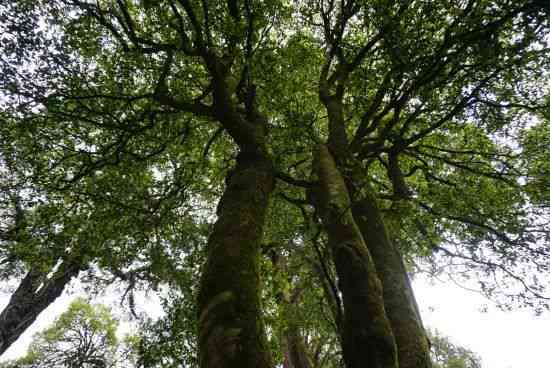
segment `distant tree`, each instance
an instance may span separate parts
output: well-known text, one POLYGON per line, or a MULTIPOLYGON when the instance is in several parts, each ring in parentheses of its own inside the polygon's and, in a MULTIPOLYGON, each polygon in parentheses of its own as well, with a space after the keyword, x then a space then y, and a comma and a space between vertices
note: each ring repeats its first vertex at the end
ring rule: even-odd
MULTIPOLYGON (((111 368, 116 367, 118 363, 127 352, 122 347, 116 336, 116 330, 118 326, 118 322, 111 314, 107 307, 100 305, 91 305, 84 299, 80 298, 72 302, 68 310, 64 313, 48 328, 35 336, 27 354, 19 360, 5 364, 4 368, 111 368)), ((124 366, 128 367, 130 363, 124 356, 124 366)))
POLYGON ((433 368, 481 368, 481 359, 477 354, 466 348, 455 344, 448 337, 441 335, 439 331, 436 330, 429 333, 431 344, 431 350, 433 362, 433 368))

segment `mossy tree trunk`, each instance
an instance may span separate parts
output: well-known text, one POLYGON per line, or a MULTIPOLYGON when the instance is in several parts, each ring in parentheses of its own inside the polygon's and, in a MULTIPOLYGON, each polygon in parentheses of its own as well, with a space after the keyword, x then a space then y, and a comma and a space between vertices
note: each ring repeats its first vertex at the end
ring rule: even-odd
POLYGON ((374 263, 360 231, 356 224, 352 214, 349 194, 343 178, 337 167, 331 154, 326 146, 321 145, 316 153, 314 168, 319 183, 314 195, 314 204, 322 220, 328 236, 328 242, 332 252, 338 278, 339 287, 342 293, 344 309, 343 348, 344 358, 347 368, 365 367, 374 368, 398 368, 395 338, 384 307, 382 285, 378 277, 374 263))
POLYGON ((282 316, 285 320, 285 325, 283 333, 283 346, 285 359, 284 368, 313 368, 313 364, 309 350, 302 333, 302 327, 299 320, 296 319, 295 312, 296 308, 299 308, 299 304, 301 291, 298 287, 294 287, 292 291, 288 290, 282 291, 279 302, 282 316))
POLYGON ((201 367, 215 368, 222 367, 257 368, 270 367, 271 363, 267 349, 261 319, 259 287, 259 266, 260 246, 265 216, 270 196, 274 185, 274 179, 270 161, 263 157, 242 152, 237 159, 237 165, 227 178, 227 187, 218 206, 218 218, 208 242, 208 259, 203 271, 198 302, 199 312, 199 343, 201 367))
POLYGON ((399 368, 430 368, 431 364, 428 339, 425 332, 406 270, 401 255, 395 247, 389 237, 379 209, 374 198, 368 196, 353 205, 353 214, 372 256, 378 275, 382 282, 385 308, 397 343, 399 363, 399 368))
POLYGON ((267 368, 272 366, 261 316, 259 258, 266 214, 275 183, 274 169, 267 147, 268 119, 258 111, 255 101, 255 85, 248 84, 244 111, 234 99, 235 91, 229 85, 230 72, 223 60, 214 53, 205 50, 203 57, 211 76, 214 117, 233 139, 239 149, 234 169, 228 172, 226 179, 226 187, 217 209, 217 219, 207 245, 207 260, 202 272, 198 297, 199 355, 201 368, 267 368))
POLYGON ((300 328, 295 322, 290 322, 285 335, 285 357, 289 358, 286 367, 291 368, 314 368, 312 363, 302 335, 300 332, 300 328))
MULTIPOLYGON (((338 257, 335 253, 336 268, 342 267, 350 274, 354 269, 358 273, 349 278, 365 283, 374 278, 381 282, 382 303, 385 312, 384 317, 390 321, 390 330, 396 346, 399 368, 431 368, 429 345, 401 255, 394 247, 389 237, 382 217, 372 193, 364 193, 366 188, 357 188, 358 183, 369 182, 363 177, 358 177, 363 170, 353 158, 352 149, 346 133, 343 102, 344 86, 347 75, 345 64, 340 75, 335 76, 334 93, 329 92, 330 78, 322 75, 320 85, 320 99, 327 110, 329 131, 327 154, 334 154, 334 172, 340 176, 343 189, 337 191, 346 194, 347 207, 350 213, 342 214, 342 219, 348 216, 358 228, 363 244, 369 255, 370 263, 364 263, 364 269, 350 267, 338 265, 338 257), (346 173, 345 181, 341 173, 346 173)), ((400 182, 398 194, 406 197, 407 191, 398 165, 397 154, 390 156, 390 176, 393 182, 400 182)), ((343 237, 347 235, 337 233, 349 231, 345 226, 338 227, 333 225, 331 229, 325 221, 330 243, 332 237, 343 237)), ((344 313, 349 314, 349 308, 346 304, 346 286, 339 272, 339 276, 344 302, 344 313)), ((346 355, 346 341, 348 333, 344 331, 344 355, 346 355)), ((376 336, 372 336, 371 346, 376 346, 376 336)), ((369 360, 364 360, 362 364, 369 366, 369 360)), ((347 367, 351 367, 350 363, 346 360, 347 367)), ((352 288, 349 293, 355 293, 352 288)), ((376 354, 386 354, 382 351, 376 354)))

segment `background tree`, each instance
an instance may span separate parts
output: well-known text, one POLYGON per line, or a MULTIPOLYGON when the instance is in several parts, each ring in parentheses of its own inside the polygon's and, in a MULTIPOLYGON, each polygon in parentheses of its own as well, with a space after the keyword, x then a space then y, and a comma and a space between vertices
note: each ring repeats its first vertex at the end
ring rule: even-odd
POLYGON ((120 366, 130 366, 131 361, 127 355, 124 363, 120 363, 122 347, 116 336, 118 321, 114 319, 109 310, 101 305, 92 305, 83 299, 76 299, 62 315, 47 329, 35 335, 26 356, 8 365, 24 368, 72 367, 95 368, 106 368, 120 366))
POLYGON ((431 345, 431 352, 434 363, 434 368, 481 368, 481 360, 479 356, 473 352, 465 348, 451 342, 449 338, 442 335, 437 330, 434 332, 430 331, 429 334, 431 345))

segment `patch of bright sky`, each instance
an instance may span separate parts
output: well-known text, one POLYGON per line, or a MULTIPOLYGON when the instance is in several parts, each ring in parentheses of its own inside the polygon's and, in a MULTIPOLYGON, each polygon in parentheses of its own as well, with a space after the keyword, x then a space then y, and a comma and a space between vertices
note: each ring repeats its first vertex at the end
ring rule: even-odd
POLYGON ((425 325, 430 328, 437 329, 443 334, 450 337, 452 341, 473 351, 482 357, 482 368, 542 368, 547 367, 550 360, 550 351, 547 344, 550 340, 550 316, 548 312, 536 317, 534 311, 520 310, 505 312, 499 310, 481 295, 463 289, 450 283, 432 282, 420 277, 413 282, 416 295, 421 311, 425 325), (486 313, 481 309, 487 309, 486 313))

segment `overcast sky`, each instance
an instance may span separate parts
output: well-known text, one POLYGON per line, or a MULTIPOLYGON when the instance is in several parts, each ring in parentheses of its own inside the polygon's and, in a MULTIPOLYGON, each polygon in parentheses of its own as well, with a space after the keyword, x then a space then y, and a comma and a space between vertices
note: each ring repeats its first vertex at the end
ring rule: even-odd
POLYGON ((466 347, 480 355, 482 359, 483 368, 545 368, 550 367, 550 314, 547 312, 540 316, 535 316, 534 312, 527 310, 508 312, 502 312, 480 295, 460 288, 452 284, 446 283, 440 283, 432 284, 424 280, 416 280, 414 287, 425 325, 432 328, 436 328, 449 337, 456 343, 466 347), (487 306, 488 312, 481 312, 482 306, 487 306))
MULTIPOLYGON (((482 359, 483 368, 545 368, 550 366, 550 314, 546 313, 538 317, 529 311, 501 312, 478 294, 466 291, 452 284, 433 283, 418 279, 413 283, 425 325, 433 329, 437 329, 443 334, 450 337, 454 342, 466 347, 480 355, 482 359), (483 306, 488 306, 488 312, 479 312, 483 306)), ((71 300, 78 296, 64 294, 55 303, 51 305, 12 347, 2 356, 0 360, 11 359, 24 354, 33 334, 47 326, 61 313, 67 308, 71 300)), ((156 301, 150 300, 146 304, 151 312, 158 315, 159 311, 155 309, 156 301)), ((6 294, 0 294, 0 308, 4 307, 10 296, 6 294)), ((113 303, 113 296, 106 297, 95 302, 113 303)))

